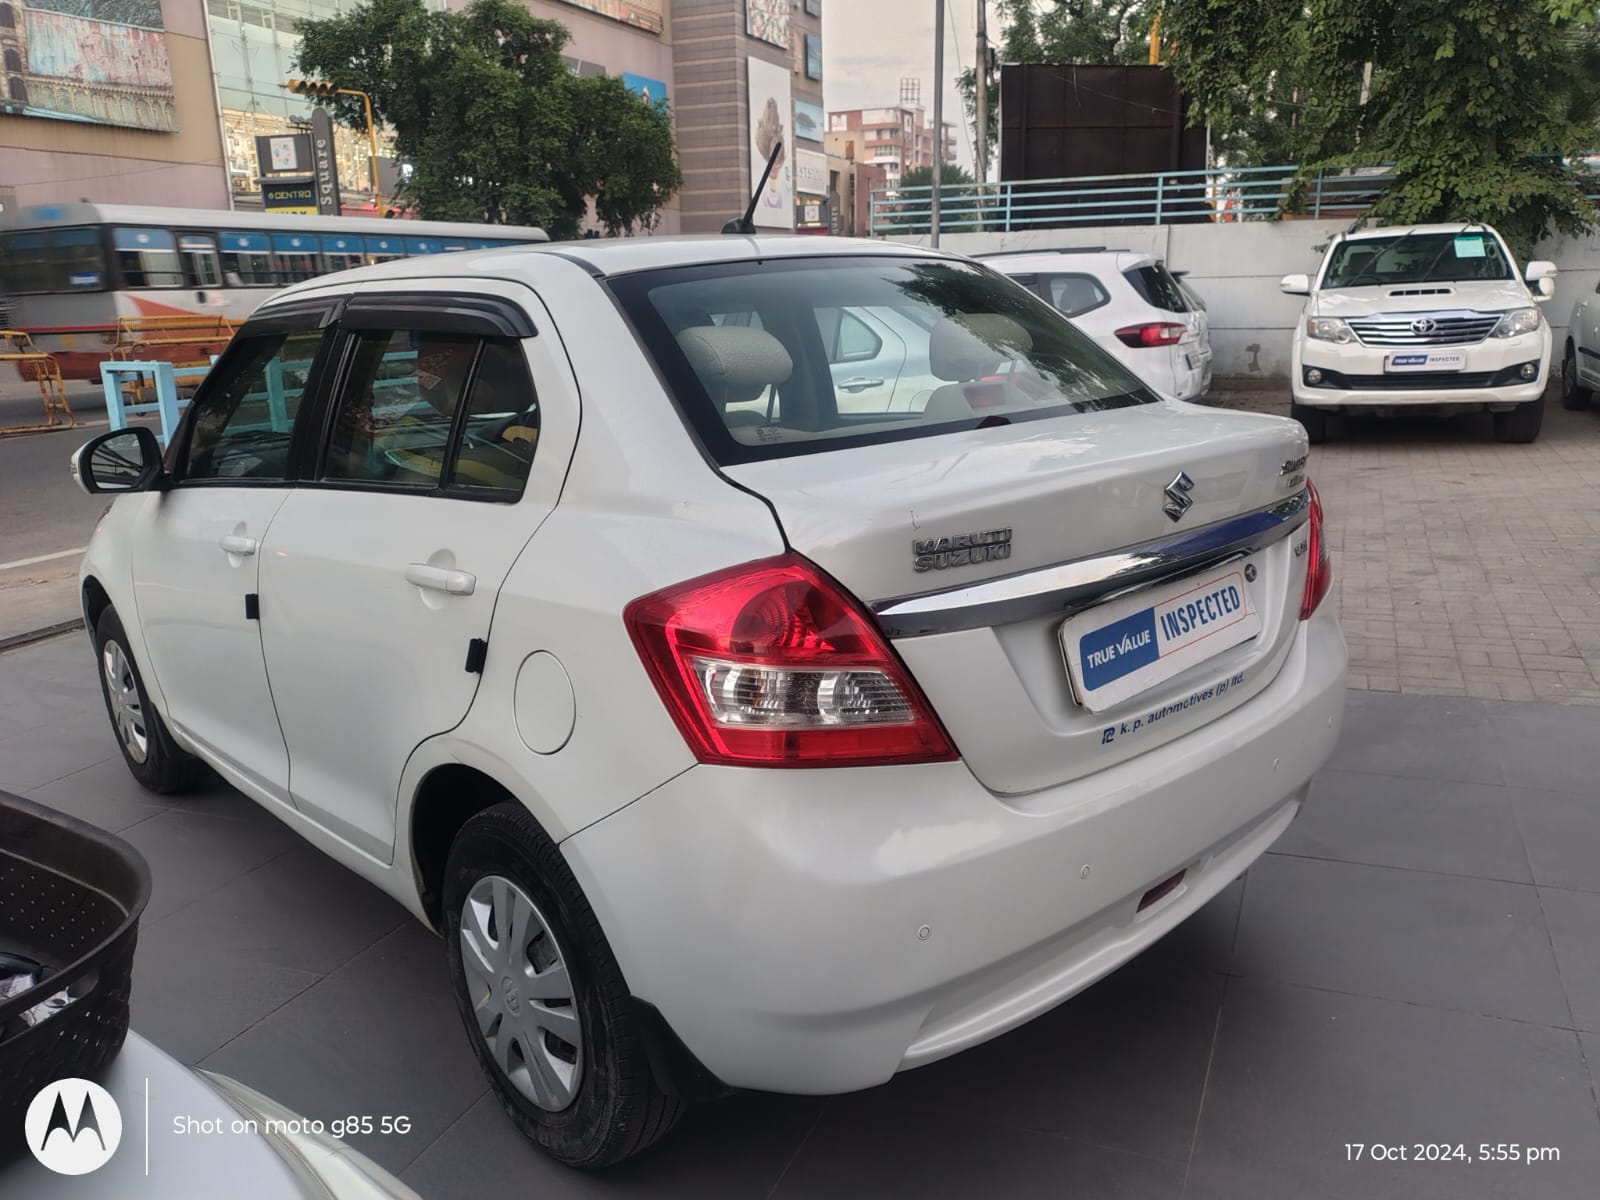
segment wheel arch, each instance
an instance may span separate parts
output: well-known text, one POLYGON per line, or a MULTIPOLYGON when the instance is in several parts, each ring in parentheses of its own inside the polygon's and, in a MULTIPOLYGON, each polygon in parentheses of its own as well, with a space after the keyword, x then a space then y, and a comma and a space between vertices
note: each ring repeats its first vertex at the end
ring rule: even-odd
MULTIPOLYGON (((503 801, 517 799, 513 790, 482 769, 459 761, 436 765, 421 779, 414 794, 407 824, 410 841, 410 855, 417 883, 418 901, 422 913, 434 931, 443 933, 442 888, 450 848, 461 828, 476 815, 503 801)), ((530 811, 530 819, 538 820, 530 811)))
POLYGON ((93 637, 100 618, 107 608, 112 607, 112 600, 107 590, 93 574, 86 574, 82 581, 80 592, 80 600, 87 632, 93 637))

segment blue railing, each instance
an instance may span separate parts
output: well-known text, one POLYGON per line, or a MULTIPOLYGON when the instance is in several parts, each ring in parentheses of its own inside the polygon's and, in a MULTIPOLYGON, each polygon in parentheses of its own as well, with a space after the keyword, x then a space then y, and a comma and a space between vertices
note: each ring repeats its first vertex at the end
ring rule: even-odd
MULTIPOLYGON (((1374 205, 1394 179, 1384 166, 1346 168, 1305 174, 1290 165, 1251 167, 942 186, 940 232, 1009 232, 1034 228, 1064 228, 1079 225, 1130 224, 1157 225, 1174 222, 1276 220, 1288 213, 1309 218, 1358 216, 1374 205)), ((870 195, 869 235, 888 238, 929 232, 933 187, 923 186, 896 190, 874 189, 870 195)), ((1597 198, 1600 186, 1590 187, 1591 198, 1597 198)))

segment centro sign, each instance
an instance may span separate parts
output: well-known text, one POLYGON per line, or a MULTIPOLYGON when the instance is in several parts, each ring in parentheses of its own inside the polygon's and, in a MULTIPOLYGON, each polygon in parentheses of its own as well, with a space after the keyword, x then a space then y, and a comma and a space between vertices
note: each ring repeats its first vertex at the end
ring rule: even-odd
POLYGON ((312 165, 317 214, 328 216, 339 216, 341 207, 332 119, 326 109, 317 108, 312 115, 312 165))

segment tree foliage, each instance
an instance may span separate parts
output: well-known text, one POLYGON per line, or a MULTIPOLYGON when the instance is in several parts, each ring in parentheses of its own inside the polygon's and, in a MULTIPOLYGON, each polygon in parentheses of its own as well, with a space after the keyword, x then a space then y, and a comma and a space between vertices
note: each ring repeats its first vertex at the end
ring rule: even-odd
MULTIPOLYGON (((1000 34, 994 45, 1000 62, 1011 64, 1035 63, 1108 65, 1141 63, 1147 60, 1150 17, 1142 0, 997 0, 1000 34)), ((976 70, 968 68, 956 81, 976 140, 976 70)), ((990 77, 989 100, 991 157, 998 140, 999 80, 996 72, 990 77)))
POLYGON ((1591 4, 1553 0, 1165 0, 1161 30, 1180 80, 1224 148, 1246 149, 1252 136, 1264 141, 1267 152, 1309 170, 1356 164, 1392 164, 1396 178, 1371 215, 1394 223, 1471 217, 1494 224, 1525 250, 1552 226, 1575 233, 1594 218, 1580 181, 1563 162, 1594 146, 1600 113, 1600 57, 1591 4), (1363 66, 1372 63, 1370 99, 1360 103, 1363 66))
MULTIPOLYGON (((661 206, 681 184, 667 107, 646 104, 614 77, 575 78, 560 61, 569 34, 560 23, 535 18, 515 0, 475 0, 462 12, 431 11, 422 0, 369 0, 340 15, 302 22, 297 66, 304 74, 370 94, 376 119, 394 131, 397 154, 411 169, 400 196, 427 218, 541 225, 555 238, 575 237, 592 201, 596 217, 612 236, 656 224, 661 206)), ((339 97, 328 103, 339 121, 354 128, 365 128, 360 98, 339 97)))
MULTIPOLYGON (((886 214, 887 221, 891 222, 897 234, 918 234, 930 232, 931 224, 928 214, 933 181, 931 166, 913 168, 901 176, 899 187, 901 194, 913 189, 921 189, 905 197, 905 203, 886 214)), ((953 162, 946 162, 941 164, 940 193, 941 205, 966 209, 975 203, 974 177, 962 166, 953 162)))

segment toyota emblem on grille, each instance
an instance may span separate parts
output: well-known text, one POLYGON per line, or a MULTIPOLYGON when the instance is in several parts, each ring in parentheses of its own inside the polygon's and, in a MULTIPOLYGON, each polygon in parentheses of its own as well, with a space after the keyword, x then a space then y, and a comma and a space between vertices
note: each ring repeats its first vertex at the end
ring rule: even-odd
POLYGON ((1438 322, 1431 318, 1421 318, 1411 322, 1410 328, 1413 333, 1420 336, 1425 336, 1433 334, 1438 331, 1438 322))
POLYGON ((1194 481, 1183 471, 1163 490, 1168 502, 1164 506, 1164 512, 1175 522, 1179 521, 1194 503, 1190 493, 1194 486, 1194 481))

